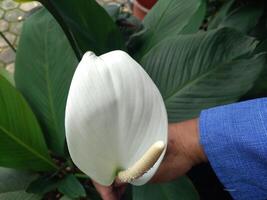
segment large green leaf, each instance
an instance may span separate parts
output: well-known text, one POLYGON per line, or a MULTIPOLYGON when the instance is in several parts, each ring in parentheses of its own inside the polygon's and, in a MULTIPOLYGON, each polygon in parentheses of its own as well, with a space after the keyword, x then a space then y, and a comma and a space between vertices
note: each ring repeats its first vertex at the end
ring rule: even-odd
POLYGON ((12 75, 10 72, 3 68, 0 68, 0 75, 1 75, 5 78, 14 86, 15 85, 13 73, 12 75))
POLYGON ((0 75, 0 108, 1 112, 0 119, 0 166, 22 169, 28 169, 44 171, 49 170, 56 168, 48 154, 48 150, 45 143, 41 130, 35 117, 28 105, 24 99, 18 91, 4 78, 0 75))
POLYGON ((87 196, 85 190, 82 185, 73 174, 68 174, 70 175, 66 175, 63 179, 59 179, 55 177, 47 176, 39 177, 35 180, 29 184, 26 191, 30 193, 41 194, 43 194, 42 195, 57 189, 62 193, 67 196, 71 198, 76 198, 83 197, 87 196))
POLYGON ((182 31, 178 33, 182 34, 194 33, 198 31, 199 31, 200 27, 202 24, 205 17, 206 11, 206 1, 204 0, 199 0, 200 4, 198 8, 190 18, 190 19, 187 24, 182 30, 182 31))
POLYGON ((48 176, 41 176, 31 182, 28 186, 26 190, 29 193, 31 193, 43 195, 54 190, 58 187, 60 180, 57 178, 50 175, 48 176))
POLYGON ((72 199, 66 196, 64 196, 59 199, 61 200, 72 200, 72 199))
POLYGON ((53 17, 44 9, 42 9, 26 20, 22 32, 16 59, 15 81, 17 87, 24 95, 30 104, 41 123, 42 127, 46 134, 47 143, 52 150, 58 154, 64 155, 65 139, 64 118, 65 106, 70 83, 77 64, 77 60, 73 51, 68 41, 63 32, 53 17))
POLYGON ((267 30, 267 12, 264 11, 262 16, 260 18, 256 26, 254 27, 253 28, 253 29, 248 33, 252 36, 257 38, 258 39, 263 41, 266 40, 267 30))
POLYGON ((35 194, 31 194, 27 193, 23 190, 18 191, 10 192, 9 192, 1 194, 0 192, 0 200, 40 200, 43 198, 39 195, 35 194))
MULTIPOLYGON (((261 72, 260 75, 255 82, 255 83, 251 89, 243 96, 241 100, 254 99, 254 98, 267 97, 267 56, 266 54, 266 58, 264 67, 263 67, 261 72)), ((267 40, 265 40, 258 45, 255 51, 256 54, 262 52, 267 53, 267 40)))
POLYGON ((75 176, 70 174, 71 175, 66 176, 60 183, 58 187, 58 190, 62 193, 68 196, 69 197, 74 199, 75 198, 84 197, 86 196, 86 192, 82 185, 77 179, 75 176))
POLYGON ((25 192, 25 190, 28 185, 28 184, 37 176, 29 172, 25 172, 12 169, 4 168, 0 168, 0 200, 41 200, 41 196, 33 194, 29 194, 25 192))
POLYGON ((183 33, 183 34, 197 32, 204 18, 206 10, 205 1, 201 0, 159 0, 156 4, 144 19, 144 25, 146 29, 145 33, 142 35, 143 45, 141 49, 139 54, 142 56, 154 46, 167 37, 174 36, 183 33))
POLYGON ((97 55, 105 53, 112 50, 119 49, 125 49, 124 42, 120 33, 118 29, 112 19, 100 5, 94 0, 48 0, 40 0, 41 3, 50 11, 60 24, 71 43, 72 46, 79 60, 85 52, 89 50, 94 51, 97 55))
POLYGON ((252 99, 256 98, 267 97, 267 61, 264 66, 259 77, 256 81, 254 85, 253 86, 244 97, 242 97, 243 100, 252 99))
POLYGON ((133 200, 146 200, 150 199, 157 200, 195 200, 199 199, 198 193, 197 192, 189 179, 185 177, 182 177, 174 181, 162 184, 147 184, 143 186, 139 187, 133 187, 133 200))
POLYGON ((230 11, 232 6, 235 1, 236 0, 228 0, 228 2, 227 0, 219 10, 213 17, 209 22, 208 26, 208 30, 209 30, 213 29, 218 28, 218 27, 222 21, 223 21, 230 11))
POLYGON ((170 122, 180 121, 198 116, 200 111, 203 109, 222 104, 226 104, 237 100, 252 87, 253 83, 259 75, 265 60, 265 55, 260 54, 255 56, 251 55, 256 45, 256 41, 250 37, 244 36, 240 33, 232 29, 225 28, 218 30, 178 37, 164 41, 151 50, 142 60, 142 65, 157 85, 164 99, 170 122))
POLYGON ((242 32, 247 33, 254 27, 258 24, 257 23, 263 12, 263 5, 257 4, 249 4, 238 8, 229 13, 225 18, 219 25, 219 28, 224 27, 229 27, 234 28, 242 32))
POLYGON ((3 193, 16 191, 26 189, 29 184, 37 175, 34 174, 30 172, 21 171, 13 169, 0 167, 0 193, 3 193))
POLYGON ((26 2, 30 2, 35 0, 13 0, 17 2, 23 2, 21 3, 26 2))

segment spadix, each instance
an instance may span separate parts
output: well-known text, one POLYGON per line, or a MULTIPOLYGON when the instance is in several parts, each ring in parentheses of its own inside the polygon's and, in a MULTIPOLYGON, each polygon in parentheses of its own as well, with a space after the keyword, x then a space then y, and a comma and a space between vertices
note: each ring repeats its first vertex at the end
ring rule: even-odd
POLYGON ((167 141, 167 116, 163 100, 156 86, 141 66, 126 53, 122 51, 113 51, 98 57, 91 52, 87 52, 83 57, 76 70, 70 88, 66 106, 65 123, 67 143, 72 160, 77 166, 82 171, 97 182, 103 185, 110 185, 117 176, 122 182, 129 182, 135 185, 140 185, 146 183, 155 173, 165 153, 167 141))

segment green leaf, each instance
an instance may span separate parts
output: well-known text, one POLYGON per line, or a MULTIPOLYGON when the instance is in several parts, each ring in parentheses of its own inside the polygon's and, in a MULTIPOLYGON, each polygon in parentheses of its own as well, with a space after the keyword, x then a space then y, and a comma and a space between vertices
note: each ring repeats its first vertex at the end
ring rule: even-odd
POLYGON ((86 51, 92 51, 98 55, 105 53, 112 50, 119 49, 125 49, 124 42, 120 33, 118 29, 112 19, 100 5, 94 0, 64 0, 64 2, 61 0, 55 0, 51 1, 43 0, 39 0, 53 15, 57 20, 63 29, 71 44, 79 60, 86 51))
POLYGON ((76 198, 83 197, 87 196, 85 190, 81 184, 74 175, 70 174, 65 177, 61 180, 55 177, 40 177, 34 181, 28 186, 27 191, 27 192, 31 193, 40 194, 45 194, 54 190, 57 189, 62 193, 70 198, 76 198))
POLYGON ((143 36, 142 34, 143 46, 140 55, 143 55, 147 52, 154 46, 167 37, 175 36, 182 33, 190 33, 197 32, 201 24, 204 19, 206 7, 205 5, 205 1, 199 0, 159 0, 144 19, 144 25, 147 30, 143 36))
POLYGON ((22 190, 20 191, 10 192, 1 194, 0 192, 0 200, 40 200, 43 198, 39 195, 26 193, 26 192, 22 190))
POLYGON ((133 200, 133 188, 134 186, 130 184, 129 183, 126 187, 126 188, 122 197, 120 198, 122 199, 125 200, 123 199, 128 200, 133 200))
POLYGON ((242 99, 252 99, 264 97, 267 97, 267 61, 259 77, 256 81, 254 85, 242 99))
MULTIPOLYGON (((88 187, 86 187, 87 195, 89 198, 90 196, 90 200, 102 200, 102 197, 101 199, 100 195, 95 188, 96 187, 90 186, 88 187)), ((129 198, 124 198, 124 197, 123 195, 122 200, 126 199, 124 200, 132 200, 129 198)))
POLYGON ((164 99, 168 114, 169 121, 172 122, 180 121, 198 116, 201 110, 207 108, 236 101, 251 88, 254 82, 257 78, 265 62, 265 55, 259 54, 255 56, 251 55, 257 43, 253 38, 247 37, 232 29, 225 28, 219 30, 178 37, 164 41, 154 48, 145 56, 141 62, 142 65, 157 85, 164 99))
POLYGON ((260 18, 256 26, 254 27, 253 28, 253 29, 248 33, 252 36, 257 38, 258 39, 263 41, 266 40, 267 30, 267 22, 266 24, 267 18, 267 12, 263 12, 263 14, 260 18))
POLYGON ((214 29, 219 27, 217 26, 221 25, 220 24, 225 18, 230 11, 230 10, 232 6, 235 1, 236 0, 229 0, 224 3, 224 4, 211 20, 209 23, 208 28, 208 30, 214 29))
POLYGON ((157 200, 178 200, 176 199, 183 200, 195 200, 199 199, 199 197, 197 191, 195 190, 193 185, 189 179, 185 177, 181 177, 181 178, 171 182, 160 184, 147 184, 143 186, 133 187, 133 200, 146 200, 150 199, 157 200))
POLYGON ((226 16, 226 18, 220 23, 219 28, 226 27, 228 27, 233 28, 242 32, 247 33, 254 27, 256 26, 258 21, 261 16, 262 15, 264 6, 259 4, 247 4, 249 5, 245 5, 234 10, 226 16))
MULTIPOLYGON (((260 75, 255 82, 252 88, 243 96, 241 100, 253 99, 263 97, 267 97, 267 55, 266 57, 265 64, 261 71, 260 75)), ((266 54, 267 50, 267 40, 265 40, 258 45, 255 51, 255 53, 265 52, 266 54)))
POLYGON ((64 196, 59 199, 61 200, 72 200, 72 199, 66 196, 64 196))
POLYGON ((13 0, 16 2, 23 2, 21 3, 26 2, 30 2, 35 0, 13 0))
POLYGON ((58 188, 59 191, 64 194, 71 198, 75 198, 84 197, 86 196, 86 194, 85 190, 81 184, 73 174, 69 175, 62 180, 59 185, 58 188))
POLYGON ((29 172, 20 171, 12 169, 0 167, 0 200, 41 200, 41 196, 37 195, 29 194, 24 191, 28 185, 28 184, 37 176, 29 172))
POLYGON ((39 177, 35 180, 30 183, 26 191, 30 193, 39 194, 45 194, 51 191, 56 189, 58 186, 60 181, 57 179, 53 177, 46 177, 42 176, 40 177, 39 177))
POLYGON ((1 68, 0 69, 0 75, 1 75, 9 81, 11 85, 12 84, 14 87, 15 85, 15 83, 13 74, 6 70, 7 69, 1 68))
POLYGON ((111 4, 107 4, 102 7, 105 9, 105 10, 113 20, 115 23, 116 21, 116 20, 118 17, 120 13, 121 8, 121 4, 113 3, 111 4))
POLYGON ((85 190, 81 184, 74 175, 70 174, 65 177, 61 180, 55 177, 40 177, 31 183, 27 189, 27 192, 31 193, 40 194, 45 194, 54 190, 57 189, 62 193, 70 198, 76 198, 83 197, 87 196, 85 190))
POLYGON ((7 80, 0 76, 0 108, 1 112, 0 119, 0 166, 22 169, 28 169, 44 171, 55 169, 56 167, 53 163, 50 157, 40 128, 38 124, 37 120, 26 102, 22 96, 7 80))
POLYGON ((37 12, 25 21, 21 36, 16 58, 15 82, 17 87, 22 93, 25 96, 39 120, 46 135, 45 135, 49 147, 56 153, 60 155, 64 155, 65 143, 65 130, 64 126, 65 106, 68 92, 72 77, 78 62, 72 49, 66 37, 54 18, 44 9, 37 12))
POLYGON ((23 190, 27 188, 29 184, 37 175, 34 174, 26 171, 21 171, 13 169, 0 167, 0 193, 12 192, 20 190, 23 190))
POLYGON ((202 2, 201 3, 199 7, 195 13, 190 17, 190 21, 188 23, 180 33, 180 34, 184 34, 193 33, 197 32, 202 24, 205 17, 206 11, 206 1, 204 0, 198 0, 202 2))

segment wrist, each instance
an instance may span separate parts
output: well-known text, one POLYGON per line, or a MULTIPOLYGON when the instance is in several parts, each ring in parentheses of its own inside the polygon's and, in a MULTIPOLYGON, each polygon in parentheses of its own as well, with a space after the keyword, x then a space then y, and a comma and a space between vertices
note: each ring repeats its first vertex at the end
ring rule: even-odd
POLYGON ((201 144, 200 143, 200 139, 199 122, 198 118, 190 120, 174 124, 176 131, 175 131, 178 137, 175 138, 179 141, 175 142, 180 145, 182 145, 183 151, 186 157, 190 160, 191 160, 192 166, 199 164, 203 162, 207 162, 207 158, 205 154, 204 150, 201 144))
POLYGON ((199 123, 199 119, 197 118, 195 119, 190 120, 187 122, 192 124, 190 124, 192 127, 192 133, 191 131, 192 137, 192 144, 191 144, 193 151, 190 152, 193 154, 194 161, 194 164, 198 164, 203 162, 207 162, 208 160, 205 153, 204 149, 200 142, 200 134, 199 123))

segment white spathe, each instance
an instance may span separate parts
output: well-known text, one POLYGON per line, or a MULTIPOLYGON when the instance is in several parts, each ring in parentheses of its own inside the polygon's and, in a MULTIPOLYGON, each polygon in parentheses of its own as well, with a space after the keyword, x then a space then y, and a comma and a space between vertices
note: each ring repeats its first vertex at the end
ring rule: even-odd
POLYGON ((149 149, 151 145, 160 140, 165 143, 165 149, 155 165, 145 174, 132 182, 135 185, 141 185, 149 181, 156 171, 163 158, 166 149, 168 124, 166 111, 162 97, 156 86, 148 75, 139 64, 126 53, 122 51, 116 50, 97 57, 93 52, 88 52, 84 55, 75 72, 70 88, 68 96, 65 117, 66 138, 71 158, 78 168, 94 180, 103 185, 110 185, 114 180, 118 171, 126 169, 130 167, 149 149))

